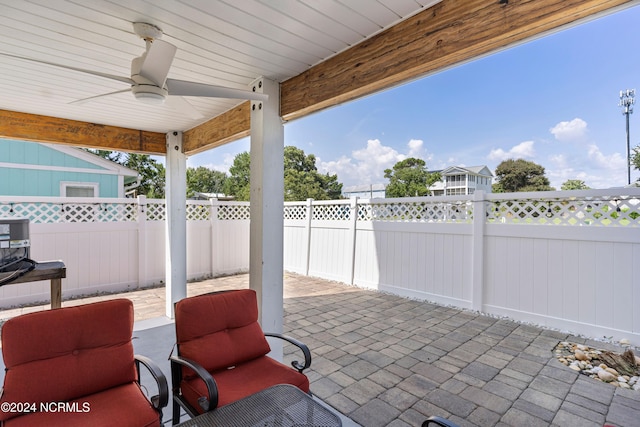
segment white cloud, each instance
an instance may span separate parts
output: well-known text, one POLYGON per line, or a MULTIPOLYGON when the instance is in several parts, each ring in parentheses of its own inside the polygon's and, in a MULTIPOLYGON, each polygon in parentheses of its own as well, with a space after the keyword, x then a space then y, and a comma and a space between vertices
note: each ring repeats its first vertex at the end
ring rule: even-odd
POLYGON ((626 169, 626 157, 617 152, 609 155, 604 155, 597 145, 594 144, 590 144, 587 151, 588 157, 591 161, 593 166, 599 169, 603 169, 613 171, 626 169))
POLYGON ((424 151, 423 148, 423 140, 421 140, 411 139, 408 144, 409 150, 409 156, 412 157, 421 157, 424 151))
POLYGON ((318 169, 323 173, 338 174, 339 181, 348 186, 350 185, 373 184, 386 182, 384 175, 384 170, 393 167, 396 163, 409 157, 416 157, 428 160, 429 158, 424 149, 424 142, 421 140, 413 139, 408 142, 407 147, 407 154, 400 153, 392 147, 383 145, 380 140, 376 139, 368 140, 365 148, 352 151, 350 157, 342 156, 336 160, 328 161, 324 161, 318 157, 317 162, 318 169))
POLYGON ((509 159, 526 158, 532 158, 535 156, 534 141, 525 141, 516 145, 507 151, 501 149, 492 149, 488 156, 487 156, 489 160, 497 161, 501 161, 509 159))
POLYGON ((222 163, 212 163, 193 165, 189 164, 189 159, 187 159, 188 165, 190 167, 204 166, 204 167, 229 174, 229 169, 233 164, 233 162, 237 154, 225 153, 223 156, 222 163))
POLYGON ((556 140, 564 142, 569 141, 578 141, 584 138, 587 133, 587 123, 583 120, 579 118, 576 118, 570 121, 563 121, 557 124, 553 127, 549 129, 554 136, 556 140))

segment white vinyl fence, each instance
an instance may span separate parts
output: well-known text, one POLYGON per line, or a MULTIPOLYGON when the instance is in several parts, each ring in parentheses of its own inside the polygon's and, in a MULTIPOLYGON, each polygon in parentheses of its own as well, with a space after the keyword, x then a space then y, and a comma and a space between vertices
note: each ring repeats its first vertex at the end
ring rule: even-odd
MULTIPOLYGON (((287 202, 284 208, 284 270, 411 297, 499 315, 596 337, 627 338, 640 345, 640 189, 628 189, 500 194, 420 198, 287 202)), ((67 278, 63 282, 63 297, 102 291, 132 289, 164 281, 164 200, 109 199, 98 204, 94 199, 34 199, 0 197, 0 216, 31 217, 32 257, 36 260, 62 259, 67 266, 67 278)), ((189 279, 248 271, 249 217, 248 202, 188 202, 187 251, 189 279)), ((0 307, 48 299, 48 283, 0 287, 0 307)))

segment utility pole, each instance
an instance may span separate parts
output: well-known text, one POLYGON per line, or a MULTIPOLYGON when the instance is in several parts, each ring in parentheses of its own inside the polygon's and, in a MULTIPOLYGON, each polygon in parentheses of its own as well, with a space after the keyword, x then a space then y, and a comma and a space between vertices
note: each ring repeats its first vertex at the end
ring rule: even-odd
POLYGON ((635 101, 635 89, 630 89, 632 90, 620 91, 620 101, 619 106, 623 108, 623 113, 626 117, 626 141, 627 163, 627 171, 628 185, 632 184, 631 183, 631 164, 630 141, 629 120, 629 116, 633 111, 633 105, 635 101))

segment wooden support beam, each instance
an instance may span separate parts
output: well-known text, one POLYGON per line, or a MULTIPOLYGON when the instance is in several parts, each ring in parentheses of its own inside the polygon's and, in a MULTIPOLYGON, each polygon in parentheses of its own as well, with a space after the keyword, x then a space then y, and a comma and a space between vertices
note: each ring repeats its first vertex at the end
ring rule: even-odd
POLYGON ((183 148, 185 153, 191 155, 209 149, 217 147, 250 135, 250 102, 248 101, 190 130, 184 132, 183 148))
POLYGON ((281 115, 287 121, 418 78, 544 34, 584 19, 596 16, 619 7, 638 2, 633 0, 510 0, 505 4, 499 4, 498 0, 444 0, 430 8, 286 81, 281 84, 281 115))
POLYGON ((0 137, 18 139, 39 142, 50 142, 95 149, 110 150, 161 155, 166 155, 166 139, 165 134, 83 122, 46 116, 0 110, 0 137))

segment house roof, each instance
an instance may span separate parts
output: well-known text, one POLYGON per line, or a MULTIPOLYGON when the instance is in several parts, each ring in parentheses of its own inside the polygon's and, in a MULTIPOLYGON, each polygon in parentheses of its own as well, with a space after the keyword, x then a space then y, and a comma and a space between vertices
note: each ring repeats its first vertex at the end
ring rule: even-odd
POLYGON ((387 185, 379 183, 380 184, 363 185, 349 186, 343 188, 343 193, 367 192, 374 191, 385 191, 387 185))
POLYGON ((139 174, 138 172, 112 161, 103 158, 88 151, 73 147, 58 144, 46 143, 42 143, 42 145, 70 156, 77 158, 95 165, 101 169, 113 172, 117 174, 125 177, 125 183, 133 182, 138 178, 139 174))
POLYGON ((445 169, 440 173, 443 175, 448 175, 464 173, 470 173, 476 175, 480 175, 494 177, 493 173, 489 170, 487 166, 481 165, 483 166, 472 166, 468 167, 456 166, 452 166, 445 169))

